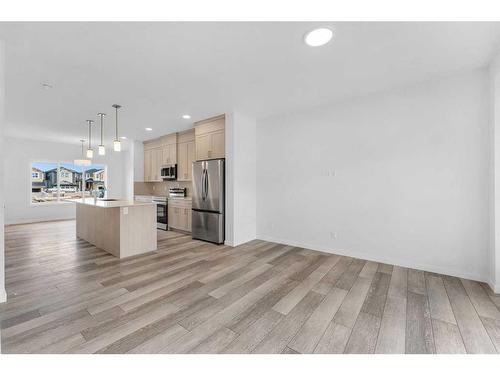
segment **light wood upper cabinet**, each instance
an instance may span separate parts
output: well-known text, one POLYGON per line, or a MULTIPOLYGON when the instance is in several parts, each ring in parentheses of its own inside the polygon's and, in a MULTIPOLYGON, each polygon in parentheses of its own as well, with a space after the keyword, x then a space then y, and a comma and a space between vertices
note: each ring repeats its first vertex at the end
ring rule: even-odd
POLYGON ((163 152, 162 148, 156 148, 154 149, 153 150, 153 156, 154 160, 152 164, 153 166, 152 175, 153 177, 153 181, 162 181, 161 175, 161 171, 162 161, 163 152))
POLYGON ((162 181, 161 174, 161 168, 166 165, 177 164, 177 133, 176 133, 165 136, 144 142, 144 182, 155 182, 162 181))
POLYGON ((162 151, 162 165, 172 165, 177 163, 177 133, 164 136, 159 139, 161 145, 162 151))
POLYGON ((204 160, 225 158, 225 116, 221 115, 216 117, 195 123, 195 128, 183 132, 166 135, 155 139, 144 142, 144 182, 153 182, 162 181, 161 174, 161 168, 164 166, 177 164, 177 180, 182 181, 192 181, 192 162, 196 160, 204 160))
POLYGON ((192 163, 195 157, 195 138, 194 129, 184 132, 178 134, 177 155, 178 168, 177 173, 177 181, 192 181, 192 163))
POLYGON ((195 123, 195 125, 196 160, 201 160, 225 158, 225 116, 224 115, 195 123))
POLYGON ((144 150, 144 181, 152 181, 152 176, 151 172, 152 168, 152 155, 153 151, 151 150, 144 150))
POLYGON ((196 138, 196 160, 204 160, 209 159, 210 152, 211 146, 211 134, 203 134, 201 135, 197 135, 196 138))
POLYGON ((212 146, 210 151, 209 152, 209 157, 212 158, 225 158, 225 134, 224 130, 220 130, 222 131, 217 131, 212 133, 211 135, 212 139, 212 146))

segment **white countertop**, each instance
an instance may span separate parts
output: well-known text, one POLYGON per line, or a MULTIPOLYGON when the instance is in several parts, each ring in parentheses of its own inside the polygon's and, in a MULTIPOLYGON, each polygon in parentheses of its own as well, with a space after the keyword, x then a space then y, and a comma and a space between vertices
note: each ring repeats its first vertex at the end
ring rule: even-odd
POLYGON ((66 201, 73 202, 79 204, 83 204, 103 208, 114 208, 125 207, 138 206, 153 205, 157 204, 153 202, 146 202, 131 200, 119 200, 111 201, 99 200, 95 201, 94 198, 86 198, 84 199, 71 199, 66 201))
POLYGON ((135 197, 140 199, 143 198, 149 199, 160 198, 170 200, 192 201, 192 197, 179 197, 161 196, 157 195, 153 196, 149 195, 135 195, 135 197))

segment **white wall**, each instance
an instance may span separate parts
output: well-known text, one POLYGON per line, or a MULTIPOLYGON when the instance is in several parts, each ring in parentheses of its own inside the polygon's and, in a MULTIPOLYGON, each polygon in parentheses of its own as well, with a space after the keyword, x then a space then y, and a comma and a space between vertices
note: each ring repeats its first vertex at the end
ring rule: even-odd
POLYGON ((133 200, 134 196, 134 178, 135 156, 136 151, 135 148, 135 143, 132 141, 125 141, 125 147, 124 151, 122 155, 123 165, 121 168, 123 175, 122 191, 121 196, 122 197, 129 200, 133 200))
POLYGON ((134 181, 140 182, 144 181, 144 146, 142 141, 134 141, 133 143, 134 157, 134 181))
POLYGON ((493 176, 493 182, 491 186, 490 197, 494 203, 492 213, 490 218, 491 222, 490 229, 491 233, 490 238, 491 243, 490 252, 490 272, 491 276, 490 285, 497 293, 500 293, 500 52, 492 61, 490 67, 490 102, 491 146, 493 150, 490 160, 491 172, 493 176))
POLYGON ((256 238, 256 124, 255 119, 240 112, 235 111, 226 115, 226 205, 226 243, 235 246, 247 242, 256 238))
POLYGON ((259 120, 257 130, 257 237, 264 239, 394 264, 487 281, 489 277, 490 246, 489 229, 492 204, 489 192, 492 181, 490 166, 491 143, 490 145, 488 74, 485 69, 464 75, 355 99, 296 113, 259 120))
MULTIPOLYGON (((2 41, 0 41, 0 303, 6 301, 5 280, 4 251, 4 183, 5 183, 3 167, 3 160, 5 151, 4 134, 4 102, 5 94, 4 90, 5 86, 4 75, 4 45, 2 41)), ((1 351, 1 342, 0 344, 0 353, 1 351)))
MULTIPOLYGON (((71 219, 75 217, 75 209, 73 204, 67 203, 35 206, 30 204, 30 165, 32 161, 42 161, 55 162, 60 161, 71 162, 81 155, 81 148, 77 145, 48 142, 6 137, 4 150, 5 156, 4 160, 5 182, 5 219, 7 224, 65 219, 71 219)), ((131 170, 133 163, 133 151, 129 145, 124 145, 123 152, 115 153, 108 147, 106 156, 98 156, 95 151, 94 163, 99 164, 104 164, 108 166, 107 197, 115 198, 132 197, 133 187, 133 174, 131 170)))

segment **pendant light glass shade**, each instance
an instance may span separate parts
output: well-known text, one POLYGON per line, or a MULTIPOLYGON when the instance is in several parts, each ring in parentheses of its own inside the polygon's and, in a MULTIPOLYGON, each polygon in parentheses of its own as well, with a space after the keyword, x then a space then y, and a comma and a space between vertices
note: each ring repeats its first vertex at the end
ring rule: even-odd
POLYGON ((88 125, 89 129, 89 133, 88 148, 86 154, 87 158, 92 159, 93 157, 93 150, 91 146, 91 127, 94 121, 92 120, 87 120, 88 125))
POLYGON ((100 143, 98 147, 98 154, 102 156, 104 156, 106 151, 105 148, 105 146, 103 144, 103 119, 106 114, 102 113, 100 113, 96 114, 100 117, 100 143))
POLYGON ((89 166, 91 163, 91 161, 87 159, 84 158, 84 144, 85 140, 80 140, 81 144, 81 150, 82 148, 81 155, 81 159, 76 159, 74 160, 74 164, 78 166, 89 166))
POLYGON ((121 143, 118 136, 118 109, 122 107, 121 106, 117 104, 113 104, 112 107, 115 108, 115 139, 113 143, 113 147, 115 152, 120 152, 121 150, 121 143))

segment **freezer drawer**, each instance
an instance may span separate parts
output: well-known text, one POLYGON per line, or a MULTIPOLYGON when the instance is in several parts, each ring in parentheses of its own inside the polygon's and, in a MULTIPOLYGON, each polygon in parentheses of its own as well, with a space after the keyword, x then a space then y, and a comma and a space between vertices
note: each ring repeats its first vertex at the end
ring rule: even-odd
POLYGON ((208 212, 192 210, 192 238, 220 244, 224 242, 224 218, 223 214, 208 212))

